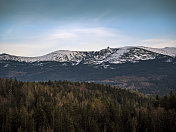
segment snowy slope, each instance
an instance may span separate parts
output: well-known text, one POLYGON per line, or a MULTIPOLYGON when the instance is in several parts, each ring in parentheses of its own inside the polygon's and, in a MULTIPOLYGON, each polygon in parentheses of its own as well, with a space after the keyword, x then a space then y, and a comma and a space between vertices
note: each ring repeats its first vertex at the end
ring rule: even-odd
POLYGON ((129 62, 136 62, 140 60, 148 60, 157 58, 159 55, 172 57, 176 57, 176 48, 169 48, 169 47, 161 49, 145 47, 139 46, 141 47, 133 47, 125 46, 127 47, 115 48, 109 48, 103 49, 99 51, 76 51, 60 50, 47 54, 43 56, 35 57, 26 57, 16 56, 5 54, 0 54, 0 60, 11 60, 23 62, 28 62, 51 61, 66 62, 70 62, 73 64, 77 64, 81 63, 86 64, 101 64, 105 62, 113 63, 115 64, 129 62))
POLYGON ((176 50, 173 48, 165 48, 161 49, 157 48, 153 48, 140 46, 139 48, 140 48, 153 52, 164 55, 175 57, 176 55, 176 50))
POLYGON ((124 54, 129 52, 132 47, 130 47, 126 46, 126 47, 119 48, 116 52, 107 57, 105 61, 107 62, 114 63, 119 63, 123 62, 122 58, 121 58, 124 54))
POLYGON ((80 52, 74 51, 62 50, 58 50, 60 51, 56 51, 43 56, 35 57, 28 57, 14 56, 6 54, 1 54, 0 56, 0 60, 11 60, 23 62, 28 62, 43 61, 56 61, 63 62, 72 61, 77 62, 81 61, 81 60, 83 56, 80 52))
POLYGON ((174 47, 166 47, 161 49, 167 52, 176 56, 176 48, 174 47))

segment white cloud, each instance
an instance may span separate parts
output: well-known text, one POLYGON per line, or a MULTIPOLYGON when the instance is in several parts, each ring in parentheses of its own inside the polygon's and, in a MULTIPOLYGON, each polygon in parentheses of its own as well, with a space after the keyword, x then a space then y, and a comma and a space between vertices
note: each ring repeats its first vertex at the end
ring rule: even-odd
MULTIPOLYGON (((71 28, 59 29, 51 30, 47 35, 52 38, 53 36, 54 40, 56 38, 73 38, 77 37, 79 38, 84 35, 86 36, 90 36, 89 35, 93 37, 95 36, 98 37, 104 37, 106 36, 113 37, 117 36, 117 34, 118 32, 114 30, 107 28, 100 27, 90 28, 86 28, 74 27, 76 28, 71 28)), ((118 35, 120 38, 120 34, 118 35)))
POLYGON ((26 39, 26 41, 24 37, 21 41, 21 39, 19 39, 19 43, 15 42, 5 42, 0 44, 0 53, 5 52, 11 54, 27 56, 36 56, 41 55, 57 50, 65 49, 66 50, 79 50, 83 51, 88 50, 99 50, 108 46, 113 47, 120 47, 122 43, 123 44, 127 43, 131 41, 127 36, 123 35, 120 31, 102 27, 87 28, 81 27, 67 27, 63 28, 51 29, 50 31, 44 32, 43 33, 43 34, 32 36, 29 37, 32 39, 26 39))
POLYGON ((76 34, 70 33, 64 32, 66 33, 57 33, 50 35, 50 39, 52 40, 53 39, 71 39, 76 37, 76 34))
POLYGON ((101 20, 105 17, 109 15, 111 12, 111 10, 108 10, 99 15, 95 18, 94 19, 93 21, 95 22, 99 22, 101 20))
POLYGON ((128 44, 133 42, 133 39, 127 36, 123 35, 120 31, 111 29, 112 28, 96 27, 92 28, 76 27, 69 27, 65 28, 60 28, 49 31, 43 38, 45 38, 45 43, 48 42, 54 44, 55 44, 55 48, 59 49, 78 50, 99 50, 108 46, 113 47, 119 47, 119 46, 128 44))

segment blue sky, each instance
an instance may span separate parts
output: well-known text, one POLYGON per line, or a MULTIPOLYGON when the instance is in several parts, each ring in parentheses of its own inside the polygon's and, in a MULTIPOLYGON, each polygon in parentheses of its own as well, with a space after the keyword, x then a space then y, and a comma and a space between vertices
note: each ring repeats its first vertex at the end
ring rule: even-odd
POLYGON ((108 46, 112 47, 131 46, 136 46, 140 45, 152 47, 176 47, 176 0, 0 0, 0 53, 6 53, 25 56, 38 56, 57 50, 65 49, 68 50, 99 50, 108 46))

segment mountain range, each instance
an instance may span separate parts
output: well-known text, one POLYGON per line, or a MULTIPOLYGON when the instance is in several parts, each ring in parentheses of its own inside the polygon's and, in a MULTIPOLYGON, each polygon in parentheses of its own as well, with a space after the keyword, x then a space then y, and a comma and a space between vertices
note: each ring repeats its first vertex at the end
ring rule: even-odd
POLYGON ((59 50, 42 56, 34 57, 25 57, 6 54, 0 54, 0 77, 5 78, 16 78, 23 81, 38 81, 59 80, 80 81, 93 82, 113 85, 119 87, 130 89, 134 89, 147 94, 157 94, 155 93, 163 94, 167 93, 171 90, 175 92, 176 88, 176 47, 157 48, 153 48, 140 46, 132 47, 127 45, 126 47, 116 48, 112 48, 108 47, 99 51, 79 51, 59 50))
POLYGON ((66 62, 70 62, 77 65, 80 63, 87 64, 101 64, 105 62, 113 63, 115 64, 129 62, 135 62, 141 60, 146 60, 155 59, 159 56, 162 55, 172 57, 176 57, 176 48, 172 47, 168 47, 160 49, 154 48, 145 47, 139 46, 140 47, 135 47, 125 46, 127 47, 117 48, 110 48, 108 47, 99 51, 79 51, 59 50, 42 56, 36 57, 25 57, 17 56, 6 54, 0 54, 0 60, 10 60, 22 62, 32 62, 49 61, 66 62))

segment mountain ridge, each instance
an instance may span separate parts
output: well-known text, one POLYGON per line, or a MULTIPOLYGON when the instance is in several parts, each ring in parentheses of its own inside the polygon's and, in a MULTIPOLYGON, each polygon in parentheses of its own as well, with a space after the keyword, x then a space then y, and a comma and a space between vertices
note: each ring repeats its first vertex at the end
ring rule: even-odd
POLYGON ((173 57, 175 58, 176 56, 176 48, 172 47, 166 47, 161 49, 157 48, 153 48, 141 46, 124 46, 126 47, 116 48, 110 48, 108 47, 99 51, 79 51, 61 50, 55 51, 48 54, 42 56, 32 57, 27 57, 11 55, 3 53, 4 54, 0 54, 0 60, 10 60, 22 62, 31 62, 50 61, 67 62, 71 62, 76 65, 80 63, 87 64, 101 64, 105 62, 113 63, 115 64, 129 62, 135 62, 141 60, 148 60, 157 58, 159 55, 173 57))
POLYGON ((19 80, 26 81, 33 81, 64 80, 73 81, 88 82, 92 82, 111 85, 127 89, 134 89, 146 94, 161 94, 163 95, 171 91, 176 91, 176 57, 174 56, 175 48, 155 49, 147 47, 132 47, 108 48, 97 51, 90 51, 88 52, 84 51, 80 52, 76 51, 68 51, 66 50, 56 51, 40 57, 26 57, 22 58, 17 56, 13 56, 6 54, 0 54, 0 78, 15 78, 19 80))

